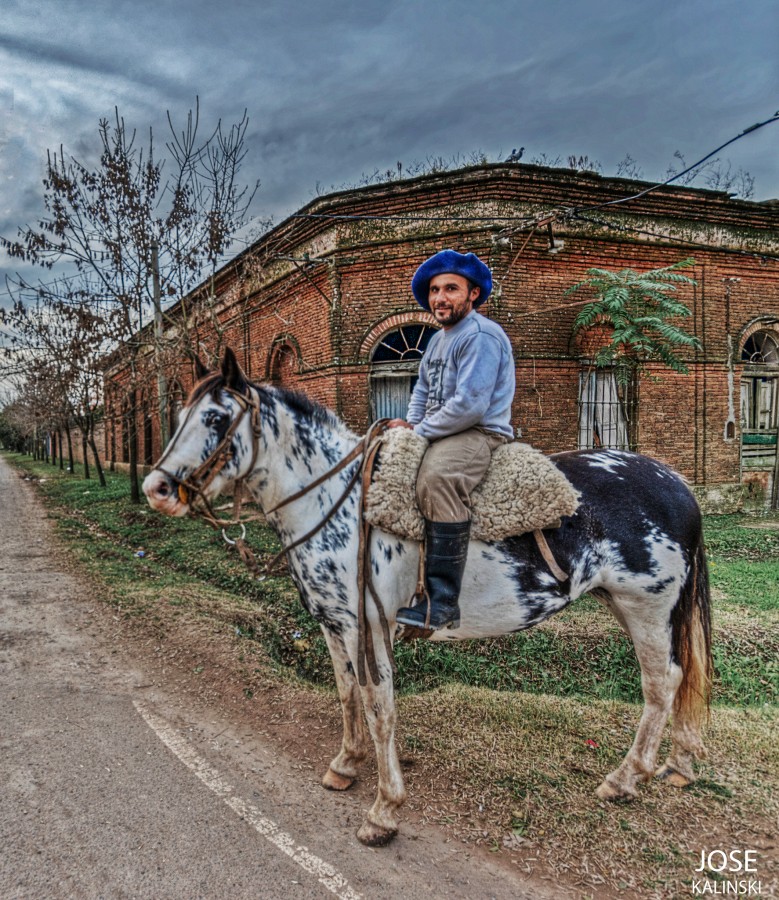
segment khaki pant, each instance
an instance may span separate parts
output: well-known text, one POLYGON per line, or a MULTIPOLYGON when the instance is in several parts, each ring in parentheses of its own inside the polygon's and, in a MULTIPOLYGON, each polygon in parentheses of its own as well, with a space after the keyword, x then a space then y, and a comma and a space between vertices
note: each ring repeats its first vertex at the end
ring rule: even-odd
POLYGON ((492 450, 509 440, 504 436, 476 427, 432 442, 426 452, 419 469, 416 486, 417 501, 424 518, 430 521, 450 523, 469 521, 471 517, 470 502, 471 493, 483 479, 489 466, 492 450))

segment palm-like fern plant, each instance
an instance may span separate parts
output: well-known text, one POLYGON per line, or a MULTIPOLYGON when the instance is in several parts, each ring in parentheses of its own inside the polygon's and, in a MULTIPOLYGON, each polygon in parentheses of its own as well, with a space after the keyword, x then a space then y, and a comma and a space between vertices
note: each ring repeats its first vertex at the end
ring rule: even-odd
POLYGON ((593 357, 593 364, 598 367, 614 366, 618 381, 626 383, 650 362, 660 362, 675 371, 686 374, 689 370, 679 354, 680 349, 701 349, 700 341, 671 320, 691 316, 689 308, 683 303, 669 295, 679 285, 695 285, 696 281, 677 270, 693 265, 695 260, 687 258, 670 266, 639 273, 629 268, 617 272, 596 268, 588 269, 588 278, 568 289, 566 295, 582 289, 592 290, 597 298, 583 307, 572 326, 574 334, 597 325, 605 325, 608 329, 607 342, 598 348, 593 357))

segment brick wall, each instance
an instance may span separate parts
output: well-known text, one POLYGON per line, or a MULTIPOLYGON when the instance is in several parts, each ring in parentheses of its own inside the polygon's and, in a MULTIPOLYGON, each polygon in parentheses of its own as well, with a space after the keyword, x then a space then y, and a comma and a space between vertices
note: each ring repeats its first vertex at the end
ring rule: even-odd
MULTIPOLYGON (((778 207, 733 200, 717 192, 665 188, 608 214, 617 231, 596 223, 562 219, 553 229, 511 231, 507 216, 520 218, 565 205, 598 203, 635 193, 636 183, 562 170, 496 165, 339 193, 316 200, 301 212, 317 215, 405 217, 390 221, 314 218, 290 218, 229 264, 217 278, 220 327, 252 379, 292 385, 333 409, 358 431, 366 429, 370 414, 369 379, 371 351, 382 335, 400 323, 431 321, 416 304, 410 290, 411 277, 421 260, 444 247, 477 252, 493 269, 494 294, 481 310, 504 326, 515 352, 518 386, 512 414, 523 438, 547 452, 574 448, 578 439, 578 388, 585 348, 571 340, 571 327, 584 295, 565 293, 593 267, 651 269, 694 255, 697 285, 676 292, 694 313, 685 327, 700 338, 704 350, 690 354, 688 377, 655 368, 640 384, 639 449, 671 464, 698 486, 732 496, 741 481, 738 423, 741 345, 752 330, 779 321, 779 272, 778 207), (736 433, 727 438, 726 422, 735 407, 736 433), (766 257, 730 253, 757 247, 766 257), (706 243, 710 249, 691 248, 689 241, 706 243)), ((196 330, 202 349, 215 348, 206 316, 196 330)), ((193 381, 187 364, 172 373, 187 390, 193 381)), ((160 453, 158 426, 152 425, 154 457, 160 453)), ((109 375, 122 381, 121 362, 109 375)), ((120 423, 113 443, 122 448, 120 423)), ((153 404, 153 383, 145 391, 153 404)))

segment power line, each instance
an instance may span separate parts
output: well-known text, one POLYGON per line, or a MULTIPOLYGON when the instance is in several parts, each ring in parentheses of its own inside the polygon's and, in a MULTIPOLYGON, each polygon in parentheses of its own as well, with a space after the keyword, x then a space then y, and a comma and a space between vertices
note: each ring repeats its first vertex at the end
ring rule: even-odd
MULTIPOLYGON (((489 215, 473 216, 431 215, 393 215, 330 213, 296 213, 289 217, 293 219, 314 219, 356 221, 402 221, 415 222, 435 221, 454 222, 507 222, 524 221, 529 226, 535 223, 538 217, 518 216, 493 216, 489 215)), ((587 206, 571 207, 558 211, 561 216, 566 214, 586 212, 626 203, 644 196, 677 180, 700 166, 723 149, 766 125, 779 121, 779 110, 766 120, 753 124, 726 141, 697 161, 680 172, 637 193, 613 200, 587 206)))
POLYGON ((632 195, 623 198, 585 207, 574 207, 573 212, 586 212, 624 203, 640 198, 661 187, 666 186, 677 180, 698 167, 726 147, 753 132, 771 123, 779 121, 779 110, 766 120, 754 124, 728 140, 696 162, 682 171, 663 181, 632 195))

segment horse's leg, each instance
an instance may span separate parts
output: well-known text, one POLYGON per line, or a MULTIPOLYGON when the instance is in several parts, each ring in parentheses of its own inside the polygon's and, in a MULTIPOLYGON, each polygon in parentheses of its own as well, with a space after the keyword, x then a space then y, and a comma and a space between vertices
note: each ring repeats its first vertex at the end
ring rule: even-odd
POLYGON ((655 772, 656 777, 675 787, 686 787, 694 782, 696 778, 693 766, 694 759, 705 759, 706 751, 700 732, 700 717, 686 706, 674 704, 674 710, 672 728, 672 749, 666 761, 655 772))
POLYGON ((379 684, 374 684, 369 672, 367 676, 367 684, 361 688, 363 706, 375 748, 378 772, 378 789, 376 798, 357 834, 359 840, 369 846, 383 846, 393 839, 398 830, 397 811, 404 802, 406 795, 395 740, 396 714, 392 668, 385 652, 380 629, 376 626, 373 630, 372 638, 378 664, 379 684))
POLYGON ((597 795, 604 801, 636 797, 638 783, 649 780, 654 774, 657 754, 664 728, 668 720, 677 691, 682 681, 682 669, 672 658, 671 632, 668 621, 669 604, 663 595, 648 595, 639 599, 633 596, 620 596, 612 593, 612 603, 621 613, 633 642, 641 669, 642 689, 645 703, 634 741, 626 757, 616 770, 608 774, 597 790, 597 795))
POLYGON ((353 784, 357 773, 357 765, 364 759, 367 749, 367 737, 361 704, 360 692, 353 666, 341 636, 322 628, 329 650, 334 669, 339 696, 341 702, 343 719, 343 730, 342 745, 339 753, 332 761, 321 783, 327 788, 333 790, 346 790, 353 784))

